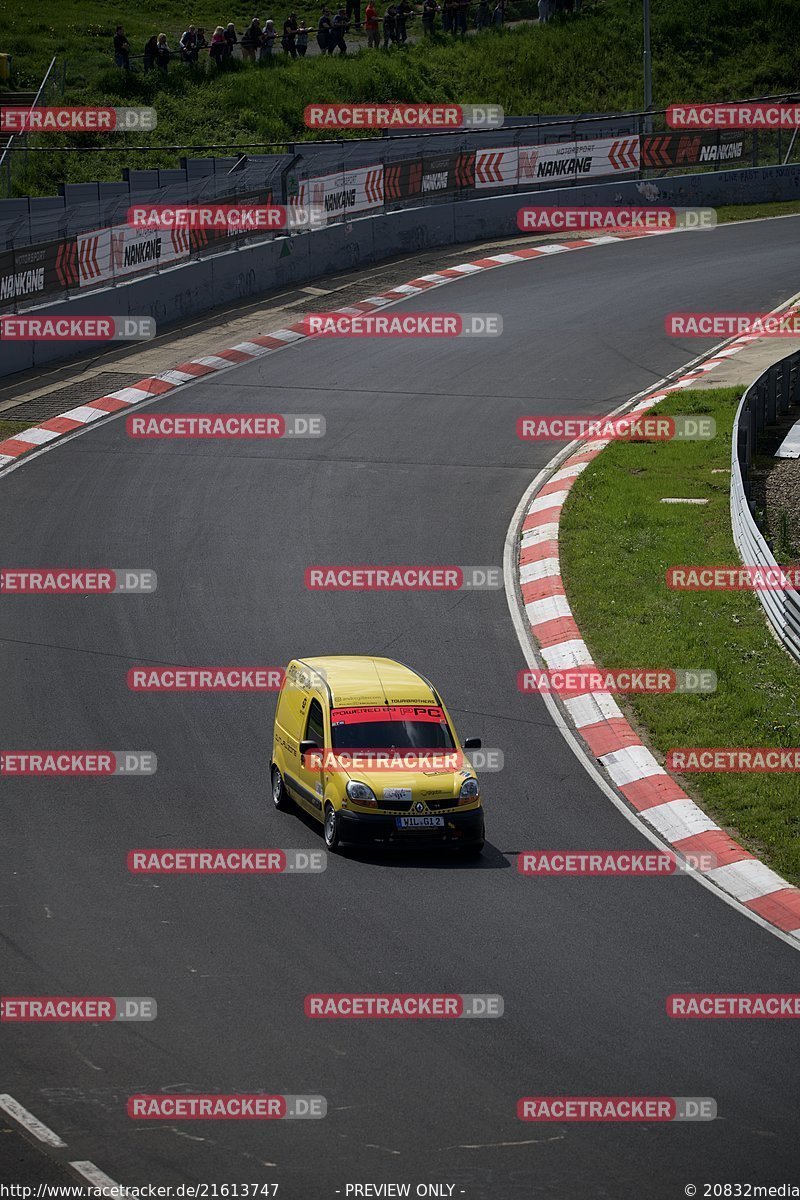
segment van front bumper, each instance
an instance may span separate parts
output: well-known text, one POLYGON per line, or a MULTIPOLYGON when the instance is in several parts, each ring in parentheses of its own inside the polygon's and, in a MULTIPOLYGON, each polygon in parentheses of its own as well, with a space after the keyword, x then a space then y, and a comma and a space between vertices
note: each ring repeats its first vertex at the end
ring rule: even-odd
POLYGON ((392 813, 354 813, 346 809, 338 810, 340 841, 351 844, 380 843, 405 846, 412 845, 466 847, 484 842, 484 812, 482 807, 464 812, 454 812, 428 815, 442 817, 443 826, 423 826, 403 828, 398 825, 398 817, 415 815, 392 813))

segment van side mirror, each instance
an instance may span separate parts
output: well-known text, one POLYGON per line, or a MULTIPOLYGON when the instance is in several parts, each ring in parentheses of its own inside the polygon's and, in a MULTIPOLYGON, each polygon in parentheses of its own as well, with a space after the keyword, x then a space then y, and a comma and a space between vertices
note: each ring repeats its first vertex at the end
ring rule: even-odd
POLYGON ((320 753, 320 748, 315 741, 309 739, 307 740, 301 740, 299 744, 299 751, 301 762, 303 761, 306 754, 312 752, 320 753))
POLYGON ((476 750, 481 748, 482 742, 480 738, 473 737, 469 738, 466 738, 463 743, 463 748, 467 750, 475 749, 476 750))

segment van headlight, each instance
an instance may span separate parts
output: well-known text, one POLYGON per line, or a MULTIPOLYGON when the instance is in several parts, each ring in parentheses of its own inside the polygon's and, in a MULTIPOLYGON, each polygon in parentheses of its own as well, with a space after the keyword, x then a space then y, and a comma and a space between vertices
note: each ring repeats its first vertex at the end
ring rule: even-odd
POLYGON ((361 782, 350 780, 346 786, 346 791, 348 798, 352 800, 358 805, 370 807, 377 807, 377 801, 373 790, 367 785, 361 782))
POLYGON ((479 784, 476 778, 471 777, 464 780, 461 786, 459 797, 459 803, 468 803, 479 797, 479 784))

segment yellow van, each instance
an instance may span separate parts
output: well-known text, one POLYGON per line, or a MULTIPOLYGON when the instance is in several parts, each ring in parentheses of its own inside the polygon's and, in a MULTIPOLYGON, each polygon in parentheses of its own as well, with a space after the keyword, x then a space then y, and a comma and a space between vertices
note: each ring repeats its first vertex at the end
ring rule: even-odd
MULTIPOLYGON (((322 823, 326 846, 333 852, 345 843, 436 844, 479 854, 484 846, 484 816, 476 773, 461 749, 449 715, 434 685, 409 667, 390 659, 354 656, 334 656, 291 660, 277 702, 271 769, 272 800, 282 810, 293 800, 322 823)), ((463 749, 480 749, 480 739, 472 738, 464 741, 463 749)))

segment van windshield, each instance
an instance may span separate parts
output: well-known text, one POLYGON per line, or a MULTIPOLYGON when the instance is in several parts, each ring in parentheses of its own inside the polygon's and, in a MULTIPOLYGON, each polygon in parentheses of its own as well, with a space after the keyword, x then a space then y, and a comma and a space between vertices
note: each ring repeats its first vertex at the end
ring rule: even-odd
POLYGON ((386 711, 367 709, 333 710, 331 714, 332 744, 334 749, 454 749, 454 743, 442 710, 432 707, 427 710, 397 709, 386 711))

